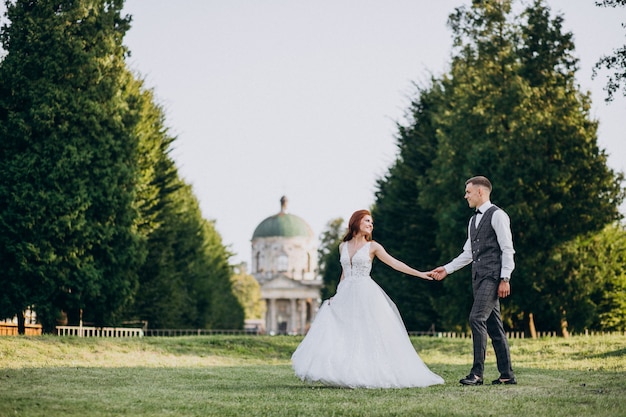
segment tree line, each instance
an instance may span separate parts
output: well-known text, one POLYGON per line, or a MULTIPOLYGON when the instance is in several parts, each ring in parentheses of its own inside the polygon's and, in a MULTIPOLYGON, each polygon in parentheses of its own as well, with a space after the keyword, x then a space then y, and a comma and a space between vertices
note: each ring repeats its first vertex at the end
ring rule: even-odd
MULTIPOLYGON (((494 183, 492 202, 506 210, 511 218, 517 265, 511 281, 513 296, 503 302, 503 319, 510 330, 542 330, 581 331, 585 329, 626 330, 626 232, 618 208, 624 200, 623 175, 608 168, 606 152, 598 147, 597 122, 590 116, 590 93, 582 92, 575 78, 577 62, 572 34, 563 30, 563 16, 553 16, 544 1, 536 0, 517 13, 512 12, 512 1, 483 1, 455 9, 447 21, 454 37, 451 63, 447 72, 415 87, 417 92, 407 111, 407 121, 397 125, 397 159, 379 181, 372 210, 375 222, 374 238, 384 244, 391 254, 424 271, 445 263, 459 254, 467 235, 467 223, 471 213, 463 197, 465 179, 484 174, 494 183)), ((379 263, 374 268, 373 276, 396 302, 409 330, 445 329, 451 331, 466 330, 472 294, 468 267, 439 282, 428 283, 402 276, 379 263)), ((320 265, 325 282, 324 296, 333 295, 339 275, 336 257, 339 239, 343 233, 341 219, 334 219, 323 234, 320 265)), ((609 81, 609 93, 616 92, 620 73, 609 81)))
POLYGON ((24 310, 33 308, 45 332, 50 332, 59 321, 77 325, 80 320, 98 325, 117 325, 131 321, 147 323, 150 328, 243 328, 243 309, 232 291, 230 255, 212 221, 204 219, 191 186, 182 179, 170 154, 175 138, 167 130, 164 112, 143 80, 128 68, 125 61, 130 53, 122 42, 131 25, 131 16, 122 16, 123 0, 33 1, 8 1, 0 32, 0 41, 5 53, 0 62, 0 265, 0 318, 17 316, 21 333, 24 328, 24 310))

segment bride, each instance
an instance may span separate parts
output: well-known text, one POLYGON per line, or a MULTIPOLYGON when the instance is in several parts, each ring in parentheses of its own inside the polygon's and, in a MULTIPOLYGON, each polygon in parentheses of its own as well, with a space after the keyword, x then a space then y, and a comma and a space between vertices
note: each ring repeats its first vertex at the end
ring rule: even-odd
POLYGON ((358 210, 350 217, 348 231, 339 247, 342 272, 336 294, 328 300, 324 301, 309 331, 292 356, 292 363, 296 376, 305 381, 317 381, 330 386, 357 388, 395 388, 422 387, 445 383, 440 376, 430 371, 413 348, 401 317, 394 303, 380 287, 369 277, 374 256, 398 271, 427 280, 432 279, 425 273, 412 268, 388 254, 382 245, 372 240, 373 221, 369 210, 358 210))

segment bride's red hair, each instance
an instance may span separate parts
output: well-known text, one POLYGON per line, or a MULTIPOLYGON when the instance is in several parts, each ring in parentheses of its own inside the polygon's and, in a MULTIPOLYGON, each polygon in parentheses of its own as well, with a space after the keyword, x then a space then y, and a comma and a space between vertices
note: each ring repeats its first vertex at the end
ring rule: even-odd
MULTIPOLYGON (((344 242, 348 241, 360 231, 360 224, 362 219, 366 216, 371 216, 370 210, 358 210, 353 213, 349 221, 348 226, 348 230, 342 240, 344 242)), ((366 240, 371 240, 372 238, 371 234, 366 236, 366 240)))

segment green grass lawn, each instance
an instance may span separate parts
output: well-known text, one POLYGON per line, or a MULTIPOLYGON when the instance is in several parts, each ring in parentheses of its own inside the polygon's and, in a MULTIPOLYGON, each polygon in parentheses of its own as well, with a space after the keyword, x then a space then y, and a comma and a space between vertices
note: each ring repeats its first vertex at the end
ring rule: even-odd
MULTIPOLYGON (((626 336, 605 336, 511 340, 511 354, 519 385, 467 387, 458 384, 458 380, 469 372, 472 358, 471 339, 411 338, 420 355, 433 371, 444 377, 447 384, 425 388, 397 389, 340 389, 302 382, 294 376, 290 366, 290 356, 302 338, 286 336, 207 336, 163 338, 108 339, 57 337, 0 337, 0 416, 49 417, 64 416, 359 416, 612 416, 626 416, 626 336)), ((488 352, 485 381, 498 377, 493 354, 488 352)))

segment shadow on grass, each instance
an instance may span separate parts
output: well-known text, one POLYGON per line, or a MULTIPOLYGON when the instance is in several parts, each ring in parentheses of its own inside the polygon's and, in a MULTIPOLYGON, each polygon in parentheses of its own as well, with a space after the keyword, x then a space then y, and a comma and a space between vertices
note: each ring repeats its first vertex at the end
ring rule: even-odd
POLYGON ((622 357, 626 357, 626 348, 622 348, 624 349, 618 349, 613 351, 605 352, 598 354, 593 354, 586 356, 589 358, 599 358, 622 357))

